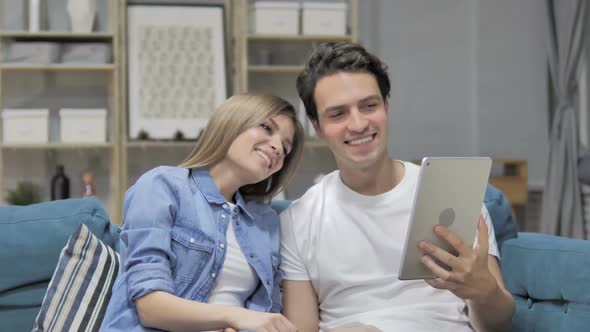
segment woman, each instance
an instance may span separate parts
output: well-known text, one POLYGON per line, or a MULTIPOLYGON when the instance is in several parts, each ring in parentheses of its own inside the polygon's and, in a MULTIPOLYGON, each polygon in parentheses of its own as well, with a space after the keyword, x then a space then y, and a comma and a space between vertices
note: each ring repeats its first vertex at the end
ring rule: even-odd
POLYGON ((281 299, 279 289, 279 220, 277 214, 264 202, 283 189, 293 175, 301 157, 303 138, 303 131, 292 106, 278 97, 252 94, 232 96, 214 112, 192 152, 179 167, 158 167, 142 175, 126 194, 124 208, 124 224, 121 236, 121 270, 113 288, 113 293, 101 327, 101 331, 145 331, 151 328, 170 331, 243 330, 295 331, 295 327, 280 314, 281 299))

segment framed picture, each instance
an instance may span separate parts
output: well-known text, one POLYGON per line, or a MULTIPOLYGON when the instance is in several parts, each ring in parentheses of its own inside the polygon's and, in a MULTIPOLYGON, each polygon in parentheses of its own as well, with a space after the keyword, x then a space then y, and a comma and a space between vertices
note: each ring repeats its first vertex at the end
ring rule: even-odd
POLYGON ((227 97, 224 41, 223 6, 173 5, 128 5, 128 84, 129 106, 129 135, 131 139, 137 138, 140 132, 145 131, 152 139, 172 139, 177 131, 181 131, 185 138, 197 138, 200 131, 206 124, 210 115, 227 97))

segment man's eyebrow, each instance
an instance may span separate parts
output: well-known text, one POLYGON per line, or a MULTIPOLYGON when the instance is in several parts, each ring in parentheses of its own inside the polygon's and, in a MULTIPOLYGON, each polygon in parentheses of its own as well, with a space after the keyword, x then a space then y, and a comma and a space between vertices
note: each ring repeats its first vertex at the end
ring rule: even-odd
POLYGON ((345 104, 340 105, 330 106, 326 108, 325 109, 326 112, 335 110, 339 110, 344 109, 348 106, 345 104))
POLYGON ((360 100, 360 103, 372 101, 378 100, 379 101, 381 100, 381 96, 379 95, 373 95, 366 97, 360 100))
MULTIPOLYGON (((269 121, 274 128, 278 130, 280 128, 276 122, 275 123, 274 119, 270 118, 269 121)), ((286 140, 285 139, 286 143, 288 143, 289 146, 292 146, 292 144, 291 140, 287 139, 286 140)))

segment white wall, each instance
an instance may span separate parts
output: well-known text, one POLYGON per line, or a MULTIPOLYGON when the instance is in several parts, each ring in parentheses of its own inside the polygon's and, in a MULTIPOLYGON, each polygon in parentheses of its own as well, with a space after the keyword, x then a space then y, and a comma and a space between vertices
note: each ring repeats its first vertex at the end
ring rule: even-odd
POLYGON ((477 62, 479 150, 480 154, 509 158, 527 158, 529 166, 529 184, 537 188, 544 184, 548 149, 547 113, 548 109, 546 46, 547 31, 543 2, 535 0, 480 0, 478 11, 478 27, 477 62))
POLYGON ((545 20, 541 1, 533 0, 436 0, 378 0, 360 2, 360 40, 389 64, 392 81, 390 151, 393 157, 403 159, 416 159, 426 155, 488 155, 495 158, 523 158, 529 160, 529 184, 540 185, 544 183, 547 149, 546 118, 547 102, 546 91, 545 20))

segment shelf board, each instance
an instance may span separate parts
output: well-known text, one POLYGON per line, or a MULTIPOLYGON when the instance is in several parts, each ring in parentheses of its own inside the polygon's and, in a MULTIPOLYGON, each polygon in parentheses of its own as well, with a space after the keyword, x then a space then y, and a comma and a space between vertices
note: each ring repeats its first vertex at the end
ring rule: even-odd
POLYGON ((133 141, 125 143, 128 148, 137 148, 141 149, 152 148, 191 148, 195 146, 196 141, 133 141))
POLYGON ((301 65, 250 65, 247 70, 254 73, 297 73, 301 72, 305 67, 301 65))
POLYGON ((259 35, 255 34, 247 35, 247 39, 251 41, 290 41, 311 42, 318 41, 316 42, 333 41, 352 41, 352 36, 348 35, 269 35, 261 34, 259 35))
POLYGON ((102 32, 79 33, 64 31, 46 31, 38 32, 16 31, 11 31, 9 32, 0 32, 0 38, 7 39, 44 39, 51 40, 74 39, 102 40, 109 40, 114 38, 114 33, 102 32))
POLYGON ((0 69, 4 71, 112 71, 116 68, 114 64, 14 64, 1 64, 0 69))
POLYGON ((14 143, 10 144, 0 144, 1 149, 16 150, 65 150, 88 149, 99 149, 112 148, 114 145, 111 143, 58 143, 36 144, 19 144, 14 143))

